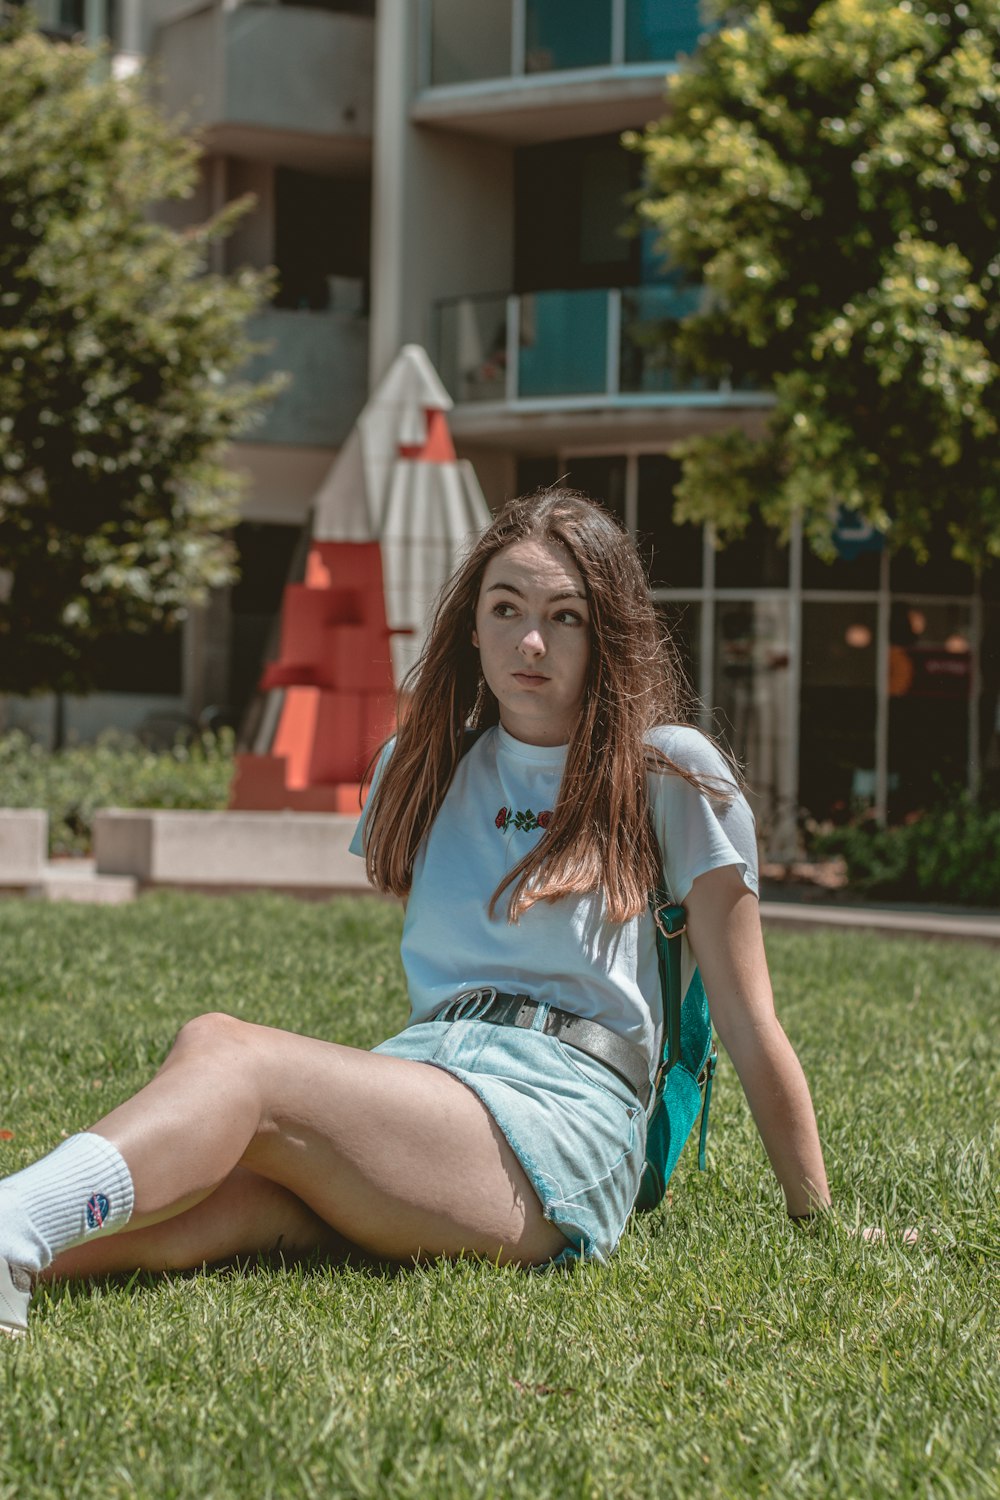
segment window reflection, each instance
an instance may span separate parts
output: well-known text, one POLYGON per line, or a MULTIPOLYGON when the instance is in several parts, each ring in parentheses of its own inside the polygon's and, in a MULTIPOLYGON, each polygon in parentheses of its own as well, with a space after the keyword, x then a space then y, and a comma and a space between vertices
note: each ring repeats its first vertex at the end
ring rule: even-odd
POLYGON ((680 462, 665 455, 642 455, 638 462, 637 543, 653 587, 697 588, 702 582, 703 530, 700 525, 679 525, 673 521, 674 489, 680 474, 680 462))
POLYGON ((875 603, 823 603, 804 603, 802 621, 802 668, 799 749, 799 802, 815 819, 841 821, 874 801, 876 780, 876 655, 877 611, 875 603))
POLYGON ((743 536, 731 542, 718 552, 716 559, 716 584, 721 588, 743 588, 786 587, 789 580, 789 547, 781 542, 776 532, 755 515, 751 520, 743 536))
POLYGON ((973 589, 973 573, 968 565, 958 561, 952 556, 952 542, 944 520, 937 520, 934 525, 927 543, 928 555, 925 562, 919 562, 909 549, 901 550, 892 557, 890 564, 890 587, 894 593, 916 593, 968 595, 973 589))
POLYGON ((782 842, 790 821, 794 827, 795 802, 790 753, 788 676, 790 661, 789 607, 786 599, 723 602, 716 605, 716 638, 713 700, 730 747, 746 769, 749 794, 764 841, 782 842))
POLYGON ((965 783, 968 748, 968 701, 972 680, 971 619, 967 605, 920 601, 895 600, 891 606, 888 675, 889 715, 889 814, 894 820, 934 800, 944 788, 965 783))
POLYGON ((625 515, 626 459, 622 456, 602 456, 591 457, 570 457, 565 463, 566 484, 585 493, 598 501, 624 522, 625 515))
POLYGON ((697 712, 697 686, 700 680, 701 661, 700 638, 701 604, 672 602, 657 606, 657 613, 663 621, 678 655, 684 678, 684 695, 693 717, 697 712))

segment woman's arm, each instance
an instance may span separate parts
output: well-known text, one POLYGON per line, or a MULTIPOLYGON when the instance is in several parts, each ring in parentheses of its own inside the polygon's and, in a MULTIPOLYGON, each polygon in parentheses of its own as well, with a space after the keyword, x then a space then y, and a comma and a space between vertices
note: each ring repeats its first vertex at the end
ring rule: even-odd
POLYGON ((712 1018, 722 1042, 737 1071, 765 1147, 784 1194, 789 1215, 800 1216, 831 1202, 811 1097, 801 1065, 776 1016, 760 924, 758 903, 733 865, 698 876, 685 902, 688 937, 710 1000, 712 1018))

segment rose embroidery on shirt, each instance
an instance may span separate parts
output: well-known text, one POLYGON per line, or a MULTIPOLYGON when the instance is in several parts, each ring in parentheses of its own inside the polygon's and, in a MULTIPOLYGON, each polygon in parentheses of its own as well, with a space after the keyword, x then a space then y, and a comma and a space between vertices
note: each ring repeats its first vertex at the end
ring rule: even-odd
POLYGON ((518 831, 530 831, 547 828, 552 815, 550 810, 543 810, 536 815, 530 808, 523 811, 516 811, 503 806, 498 812, 495 819, 495 825, 502 833, 506 833, 512 823, 518 831))

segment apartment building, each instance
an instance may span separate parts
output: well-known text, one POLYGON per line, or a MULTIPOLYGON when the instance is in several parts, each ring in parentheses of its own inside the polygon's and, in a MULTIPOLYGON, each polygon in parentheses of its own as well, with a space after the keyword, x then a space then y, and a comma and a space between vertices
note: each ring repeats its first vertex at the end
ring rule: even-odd
POLYGON ((206 145, 195 217, 250 191, 256 206, 218 253, 218 268, 275 264, 281 289, 256 330, 272 347, 264 362, 293 376, 262 427, 231 458, 247 477, 239 584, 191 623, 162 701, 196 714, 216 704, 238 713, 250 696, 296 541, 314 495, 366 395, 405 341, 426 345, 456 403, 451 430, 491 501, 561 476, 608 502, 640 538, 652 589, 677 633, 707 720, 745 760, 761 827, 773 852, 791 852, 801 808, 821 818, 866 802, 895 817, 924 802, 936 778, 965 784, 1000 775, 997 706, 1000 666, 1000 585, 950 561, 944 539, 925 568, 889 555, 846 515, 837 524, 838 561, 820 564, 795 534, 786 545, 756 526, 742 542, 718 552, 708 531, 672 524, 676 439, 734 423, 752 428, 766 419, 768 392, 694 380, 672 358, 661 328, 696 304, 700 292, 663 261, 648 233, 626 232, 630 197, 640 186, 640 159, 621 145, 621 135, 662 113, 664 79, 699 38, 698 0, 378 0, 314 0, 309 5, 242 0, 48 0, 89 36, 104 24, 124 60, 145 53, 164 108, 187 119, 206 145))

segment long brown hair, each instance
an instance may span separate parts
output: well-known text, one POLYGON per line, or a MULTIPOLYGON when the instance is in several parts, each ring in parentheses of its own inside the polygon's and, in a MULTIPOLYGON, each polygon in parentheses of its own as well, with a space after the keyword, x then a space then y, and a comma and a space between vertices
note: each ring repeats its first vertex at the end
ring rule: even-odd
POLYGON ((590 660, 582 710, 571 735, 557 803, 541 841, 507 874, 492 896, 489 913, 511 885, 508 915, 512 922, 535 902, 602 889, 608 919, 622 923, 645 909, 649 890, 660 883, 661 860, 649 819, 646 771, 651 768, 679 774, 710 793, 719 794, 643 741, 654 725, 683 723, 688 702, 676 652, 651 602, 643 569, 630 536, 608 512, 583 494, 556 487, 510 501, 479 538, 440 596, 422 657, 404 682, 395 748, 372 793, 366 821, 366 862, 369 879, 379 889, 404 897, 409 892, 417 849, 430 829, 455 774, 466 728, 481 729, 499 722, 499 704, 484 680, 472 636, 482 577, 489 560, 512 543, 533 537, 563 546, 583 579, 589 608, 590 660))

